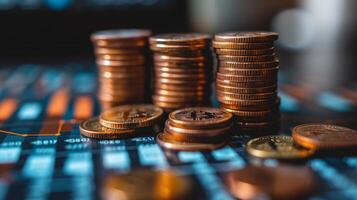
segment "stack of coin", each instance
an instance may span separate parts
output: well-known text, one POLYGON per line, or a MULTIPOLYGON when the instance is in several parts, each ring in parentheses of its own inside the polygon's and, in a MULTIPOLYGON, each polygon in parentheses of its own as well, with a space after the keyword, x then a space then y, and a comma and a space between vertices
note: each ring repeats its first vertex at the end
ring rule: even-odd
POLYGON ((90 36, 95 48, 95 52, 99 74, 99 89, 98 96, 104 110, 109 108, 128 103, 141 102, 145 101, 146 92, 149 91, 149 86, 148 77, 145 76, 146 66, 146 59, 148 51, 148 38, 151 34, 151 31, 146 30, 127 29, 129 30, 110 30, 95 32, 90 36))
MULTIPOLYGON (((124 105, 113 108, 111 108, 104 112, 98 117, 94 117, 83 121, 80 125, 80 133, 85 136, 95 139, 114 139, 128 137, 134 137, 141 133, 143 129, 148 130, 147 128, 152 127, 156 124, 160 122, 164 112, 161 108, 148 104, 133 104, 131 105, 124 105)), ((149 131, 154 131, 152 129, 149 131)))
POLYGON ((241 131, 271 130, 277 126, 279 121, 279 99, 277 95, 277 86, 278 62, 274 52, 274 42, 278 37, 278 33, 268 32, 231 32, 218 34, 214 36, 213 46, 217 55, 218 69, 216 77, 216 93, 218 101, 221 103, 221 108, 237 116, 237 124, 241 131))
POLYGON ((159 106, 167 111, 170 111, 188 106, 207 105, 210 93, 210 83, 212 60, 212 55, 210 51, 210 42, 211 38, 209 35, 201 34, 163 34, 149 38, 150 47, 154 52, 154 75, 155 77, 153 101, 155 105, 159 106))
POLYGON ((226 142, 227 136, 233 124, 232 119, 233 115, 230 113, 217 108, 201 107, 192 107, 174 111, 169 114, 169 118, 166 122, 164 132, 157 135, 157 142, 165 148, 175 150, 184 150, 188 151, 205 150, 211 150, 223 146, 226 142))

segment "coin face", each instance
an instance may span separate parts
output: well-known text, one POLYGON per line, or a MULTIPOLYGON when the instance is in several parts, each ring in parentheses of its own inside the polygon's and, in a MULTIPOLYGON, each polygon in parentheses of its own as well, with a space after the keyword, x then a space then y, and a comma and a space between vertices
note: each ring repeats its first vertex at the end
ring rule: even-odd
POLYGON ((130 200, 128 199, 145 200, 167 200, 172 199, 176 200, 185 199, 189 199, 192 194, 192 183, 190 179, 180 176, 176 175, 173 171, 166 170, 162 171, 156 171, 145 169, 141 169, 139 170, 135 170, 129 173, 120 175, 114 174, 109 175, 105 180, 103 189, 102 194, 103 199, 123 199, 130 200))
POLYGON ((118 129, 124 129, 133 128, 144 127, 152 125, 158 121, 159 121, 163 114, 163 110, 160 108, 153 105, 147 104, 133 104, 131 105, 125 105, 113 108, 108 110, 104 112, 100 115, 100 123, 104 126, 111 128, 118 129))
POLYGON ((246 146, 246 151, 252 155, 256 157, 265 158, 286 159, 290 159, 305 158, 313 154, 314 150, 305 148, 298 146, 294 143, 293 138, 289 136, 277 135, 272 136, 266 136, 253 139, 248 142, 246 146))
POLYGON ((88 137, 96 139, 115 139, 124 137, 135 134, 135 129, 129 129, 123 130, 111 129, 103 126, 99 123, 99 119, 98 117, 94 117, 83 121, 80 125, 80 133, 85 136, 88 137))
POLYGON ((177 110, 169 114, 169 118, 172 123, 179 127, 215 127, 223 125, 231 122, 233 115, 230 113, 217 108, 201 107, 190 107, 192 108, 188 108, 177 110))
POLYGON ((120 29, 116 30, 105 30, 96 32, 92 34, 91 38, 93 41, 98 40, 124 40, 142 38, 148 37, 151 35, 151 31, 150 30, 138 29, 120 29))
POLYGON ((278 33, 274 32, 228 32, 224 33, 217 34, 214 36, 214 40, 218 41, 235 42, 243 43, 247 42, 264 42, 273 41, 278 39, 278 33))
POLYGON ((327 124, 305 124, 294 127, 292 135, 296 142, 303 146, 322 149, 329 148, 348 147, 352 147, 357 146, 357 131, 349 128, 339 126, 327 124))

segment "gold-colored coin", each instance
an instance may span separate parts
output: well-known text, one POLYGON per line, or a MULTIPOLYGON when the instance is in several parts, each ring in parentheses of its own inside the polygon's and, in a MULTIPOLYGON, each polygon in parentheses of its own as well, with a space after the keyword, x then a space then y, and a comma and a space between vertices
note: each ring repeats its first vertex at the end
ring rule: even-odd
POLYGON ((268 55, 276 53, 274 48, 268 48, 266 49, 248 50, 243 50, 225 49, 215 49, 216 54, 223 55, 240 56, 253 56, 268 55))
POLYGON ((214 38, 215 41, 229 42, 248 43, 266 42, 270 42, 278 39, 279 34, 275 32, 260 32, 257 31, 253 32, 230 32, 220 33, 215 35, 214 38))
POLYGON ((190 179, 180 176, 176 175, 173 171, 168 170, 160 171, 155 171, 147 169, 142 169, 138 170, 135 170, 126 174, 117 175, 115 174, 111 174, 105 179, 102 194, 102 199, 133 200, 131 199, 140 200, 177 200, 188 199, 192 198, 192 183, 190 179))
POLYGON ((268 55, 250 56, 238 56, 222 55, 218 55, 218 59, 221 61, 239 62, 270 62, 275 60, 275 54, 270 54, 272 55, 268 55))
POLYGON ((245 50, 252 50, 261 49, 274 48, 274 46, 273 42, 259 43, 238 43, 228 42, 212 41, 212 44, 214 48, 222 49, 226 49, 245 50))
POLYGON ((125 105, 121 106, 108 110, 104 112, 100 115, 100 122, 103 126, 116 129, 123 129, 134 128, 145 127, 150 126, 158 122, 161 118, 163 114, 163 110, 160 108, 153 105, 147 104, 134 104, 130 105, 125 105))
POLYGON ((275 114, 277 112, 274 110, 268 110, 252 111, 247 111, 235 110, 227 108, 222 108, 225 112, 229 112, 237 116, 242 117, 260 117, 271 116, 275 114))
POLYGON ((202 142, 192 142, 178 141, 171 135, 165 132, 164 132, 157 134, 156 139, 157 143, 163 147, 164 148, 172 150, 185 151, 198 151, 213 150, 219 148, 223 146, 228 142, 226 141, 220 141, 212 142, 210 143, 206 141, 202 142))
POLYGON ((203 107, 190 107, 192 108, 188 108, 177 110, 169 114, 169 119, 172 123, 173 125, 177 127, 188 128, 203 128, 203 129, 211 127, 221 127, 230 123, 231 123, 232 117, 234 116, 230 113, 217 108, 203 107))
POLYGON ((126 130, 111 129, 103 126, 99 123, 99 119, 98 117, 94 117, 84 121, 81 123, 79 128, 81 134, 87 137, 95 139, 114 139, 126 137, 135 134, 135 129, 124 129, 126 130))
POLYGON ((246 100, 234 99, 225 97, 217 96, 218 101, 224 104, 234 105, 241 106, 257 106, 270 104, 274 104, 276 102, 276 98, 269 99, 253 100, 246 100))
POLYGON ((301 145, 309 148, 326 149, 346 148, 353 147, 357 147, 357 131, 352 129, 340 126, 329 124, 304 124, 294 127, 293 130, 292 136, 294 139, 294 141, 301 145))
POLYGON ((314 149, 309 149, 299 146, 294 143, 293 138, 289 136, 277 135, 271 136, 266 136, 253 139, 249 141, 246 145, 246 151, 250 154, 256 157, 264 158, 287 159, 293 159, 306 158, 310 156, 314 153, 314 149))

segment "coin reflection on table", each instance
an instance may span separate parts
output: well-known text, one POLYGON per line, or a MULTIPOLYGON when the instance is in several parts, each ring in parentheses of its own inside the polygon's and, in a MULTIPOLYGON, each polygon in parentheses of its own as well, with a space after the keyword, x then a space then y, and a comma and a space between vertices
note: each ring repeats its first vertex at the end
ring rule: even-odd
POLYGON ((102 195, 102 199, 113 200, 133 200, 131 199, 140 200, 167 200, 171 199, 175 200, 188 199, 192 196, 192 182, 187 178, 180 176, 176 175, 173 171, 165 170, 167 171, 154 171, 146 169, 141 169, 139 170, 133 171, 127 174, 119 175, 110 175, 105 181, 103 186, 102 195))
POLYGON ((248 166, 242 169, 230 172, 225 175, 225 182, 232 195, 240 199, 303 199, 309 197, 317 191, 317 183, 312 171, 308 167, 281 166, 276 167, 254 166, 248 166))

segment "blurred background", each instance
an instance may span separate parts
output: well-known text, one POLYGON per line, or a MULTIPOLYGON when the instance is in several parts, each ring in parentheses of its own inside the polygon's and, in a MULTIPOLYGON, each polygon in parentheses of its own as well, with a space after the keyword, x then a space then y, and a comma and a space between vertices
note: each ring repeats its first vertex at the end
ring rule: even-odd
POLYGON ((147 28, 152 29, 154 33, 173 32, 206 32, 212 34, 225 31, 264 30, 276 31, 280 33, 278 44, 281 68, 289 73, 293 81, 299 81, 303 84, 307 84, 315 89, 323 89, 340 86, 356 88, 357 72, 356 66, 357 22, 357 2, 353 0, 287 0, 283 1, 275 0, 264 1, 260 0, 138 0, 0 0, 0 45, 0 59, 4 61, 40 59, 83 59, 94 60, 89 35, 96 30, 115 28, 147 28))

